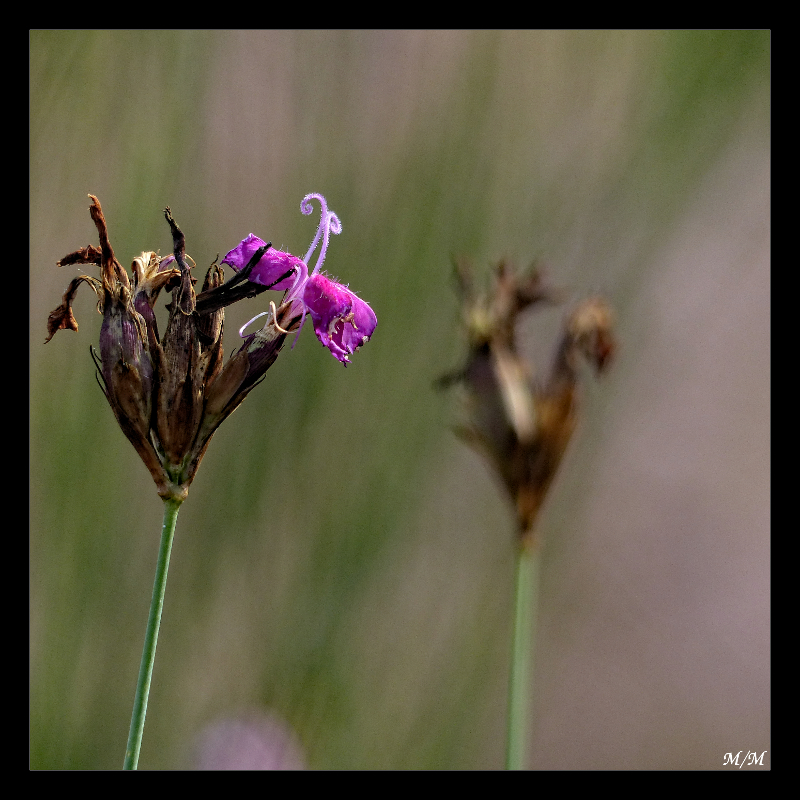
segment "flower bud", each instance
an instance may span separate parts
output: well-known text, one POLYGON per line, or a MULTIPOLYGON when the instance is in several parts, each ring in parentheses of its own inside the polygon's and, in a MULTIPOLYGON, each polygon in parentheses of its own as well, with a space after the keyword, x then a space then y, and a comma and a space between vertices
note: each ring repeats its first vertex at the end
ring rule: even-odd
POLYGON ((205 362, 201 359, 201 345, 197 333, 197 320, 194 314, 196 299, 190 269, 186 259, 184 237, 167 208, 165 215, 172 229, 176 265, 180 272, 179 283, 173 290, 167 327, 163 340, 159 367, 155 417, 155 434, 165 462, 165 468, 176 482, 183 482, 181 474, 202 415, 203 403, 203 383, 205 362))
POLYGON ((118 296, 105 304, 104 317, 100 333, 101 372, 106 386, 107 396, 122 426, 132 428, 139 437, 146 440, 149 434, 154 373, 147 345, 147 332, 143 318, 134 310, 130 301, 130 292, 123 287, 118 296))

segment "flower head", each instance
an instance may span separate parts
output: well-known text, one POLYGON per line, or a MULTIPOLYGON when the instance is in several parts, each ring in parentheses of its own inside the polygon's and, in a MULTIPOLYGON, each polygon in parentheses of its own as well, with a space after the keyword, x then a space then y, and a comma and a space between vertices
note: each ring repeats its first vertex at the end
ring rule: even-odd
MULTIPOLYGON (((323 195, 313 193, 306 196, 301 203, 301 212, 307 215, 313 212, 312 200, 317 199, 321 205, 321 218, 314 238, 305 257, 301 259, 287 252, 269 248, 252 268, 247 277, 249 281, 272 289, 286 291, 282 306, 293 305, 295 312, 301 314, 301 328, 307 314, 311 316, 315 333, 320 342, 342 363, 349 364, 349 356, 369 340, 377 324, 377 318, 370 306, 347 287, 330 278, 320 271, 325 258, 331 233, 338 234, 343 230, 338 216, 329 209, 323 195), (321 241, 321 248, 313 271, 309 274, 308 262, 321 241)), ((243 270, 258 249, 267 245, 260 238, 251 233, 221 260, 238 271, 243 270)), ((272 310, 258 315, 240 330, 240 335, 258 317, 268 315, 267 325, 277 325, 277 314, 272 303, 272 310)))
MULTIPOLYGON (((120 426, 151 473, 161 497, 184 500, 213 433, 263 377, 277 357, 288 331, 298 326, 302 313, 289 306, 282 308, 275 325, 247 337, 245 344, 223 365, 222 338, 225 306, 266 290, 237 275, 233 280, 223 284, 223 269, 215 263, 209 268, 200 294, 196 296, 191 270, 196 264, 185 252, 185 238, 167 206, 164 213, 172 233, 173 253, 164 258, 149 250, 132 260, 132 280, 117 259, 110 244, 107 225, 98 199, 91 194, 90 212, 98 232, 100 247, 89 245, 61 258, 58 265, 91 264, 100 267, 101 278, 81 274, 71 281, 59 307, 50 314, 47 322, 48 342, 59 329, 79 330, 71 307, 78 287, 86 282, 98 296, 98 310, 103 316, 99 339, 100 353, 94 355, 100 384, 120 426), (154 309, 161 291, 171 291, 166 332, 160 337, 154 309)), ((268 248, 256 246, 250 256, 255 264, 268 248)))
POLYGON ((59 261, 59 265, 90 264, 100 267, 100 278, 82 274, 71 280, 59 306, 47 317, 48 342, 59 329, 79 330, 71 307, 78 287, 86 282, 98 297, 98 311, 103 315, 98 354, 93 353, 101 387, 121 428, 149 470, 162 497, 183 501, 216 428, 235 410, 275 361, 289 333, 300 329, 310 314, 316 335, 338 360, 348 364, 349 356, 369 339, 378 321, 369 306, 348 289, 320 272, 331 233, 339 233, 342 225, 319 194, 306 196, 300 208, 305 215, 313 212, 312 199, 318 199, 322 207, 320 224, 305 259, 277 250, 251 234, 224 258, 238 273, 225 283, 222 267, 215 262, 209 267, 199 295, 195 293, 194 260, 186 254, 185 239, 168 206, 164 213, 172 234, 173 253, 163 258, 148 250, 133 260, 130 277, 115 256, 110 243, 106 221, 97 198, 91 194, 90 213, 99 235, 99 247, 90 245, 70 253, 59 261), (222 345, 225 307, 270 289, 286 292, 279 308, 271 301, 267 324, 252 334, 239 330, 244 343, 225 363, 222 345), (171 291, 166 331, 160 336, 154 310, 161 291, 171 291), (313 272, 309 276, 308 260, 321 242, 321 249, 313 272))

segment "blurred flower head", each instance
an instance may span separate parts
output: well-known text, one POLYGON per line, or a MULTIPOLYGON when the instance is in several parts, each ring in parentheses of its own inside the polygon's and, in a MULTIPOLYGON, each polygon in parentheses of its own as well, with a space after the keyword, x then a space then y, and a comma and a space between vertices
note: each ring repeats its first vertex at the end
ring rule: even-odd
POLYGON ((535 522, 578 422, 580 363, 584 358, 600 372, 606 368, 614 352, 613 315, 609 304, 601 297, 586 298, 567 313, 548 374, 536 377, 533 366, 517 352, 516 329, 520 313, 530 307, 559 300, 559 293, 546 286, 537 269, 524 273, 511 270, 503 263, 498 266, 488 293, 477 292, 469 266, 463 262, 456 264, 469 349, 465 367, 441 379, 442 386, 458 382, 465 388, 466 400, 465 420, 456 432, 491 462, 516 508, 518 528, 523 542, 533 543, 535 522))
POLYGON ((220 771, 259 771, 264 770, 297 771, 307 769, 305 753, 298 736, 286 722, 273 713, 254 709, 250 709, 237 715, 218 719, 205 726, 196 740, 194 757, 196 769, 220 771))

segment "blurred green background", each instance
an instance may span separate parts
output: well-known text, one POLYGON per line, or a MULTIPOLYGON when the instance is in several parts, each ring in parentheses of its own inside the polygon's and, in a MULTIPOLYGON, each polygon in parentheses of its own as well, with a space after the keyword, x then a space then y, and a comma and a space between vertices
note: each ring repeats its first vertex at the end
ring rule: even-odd
MULTIPOLYGON (((601 290, 617 309, 621 347, 618 361, 604 380, 587 385, 585 419, 541 521, 545 543, 530 766, 551 769, 719 769, 727 752, 769 750, 769 308, 770 36, 768 32, 386 31, 33 31, 30 38, 30 766, 35 769, 118 769, 122 765, 158 547, 163 504, 96 384, 88 346, 97 344, 101 319, 85 286, 74 305, 80 332, 63 331, 44 347, 46 319, 77 270, 54 266, 61 255, 97 240, 86 193, 100 197, 117 256, 125 266, 144 249, 172 249, 162 209, 169 204, 201 270, 252 232, 302 257, 317 224, 298 212, 305 193, 322 192, 343 222, 324 266, 372 304, 380 322, 373 338, 344 370, 307 329, 215 436, 179 517, 140 765, 142 769, 197 768, 211 727, 223 720, 255 720, 292 733, 298 762, 316 769, 491 769, 503 766, 513 558, 513 515, 486 465, 454 437, 456 397, 432 390, 434 378, 459 365, 465 351, 451 275, 452 256, 467 255, 483 276, 503 256, 523 267, 540 258, 552 280, 578 297, 601 290)), ((555 308, 525 321, 524 346, 537 363, 548 356, 563 311, 555 308)), ((263 296, 231 308, 226 317, 226 352, 236 347, 238 327, 265 307, 263 296)))

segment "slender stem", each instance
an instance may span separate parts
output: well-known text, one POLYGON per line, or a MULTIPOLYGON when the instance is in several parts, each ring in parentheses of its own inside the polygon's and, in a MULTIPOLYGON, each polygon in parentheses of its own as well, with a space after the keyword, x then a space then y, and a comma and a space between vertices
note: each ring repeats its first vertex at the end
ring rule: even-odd
POLYGON ((532 645, 535 635, 537 613, 539 566, 539 548, 533 543, 522 540, 517 552, 514 600, 514 616, 509 685, 508 712, 508 733, 506 759, 506 769, 511 770, 525 770, 531 689, 533 674, 533 650, 532 645))
POLYGON ((179 508, 182 501, 174 498, 165 499, 164 517, 154 585, 139 674, 123 770, 133 770, 137 768, 146 714, 151 680, 166 586, 170 556, 179 508))

